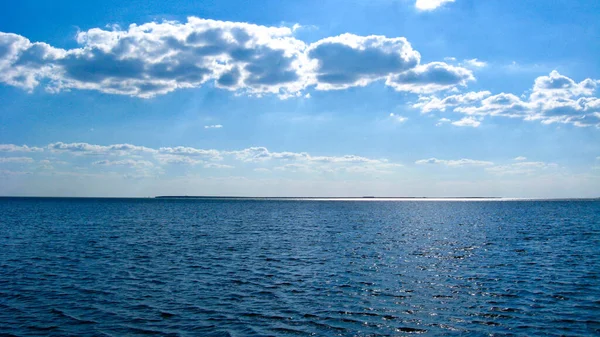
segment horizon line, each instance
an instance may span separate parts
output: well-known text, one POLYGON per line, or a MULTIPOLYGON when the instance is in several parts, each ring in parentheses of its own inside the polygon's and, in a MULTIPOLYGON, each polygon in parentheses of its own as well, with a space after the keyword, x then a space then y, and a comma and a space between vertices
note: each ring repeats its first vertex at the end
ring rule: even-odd
POLYGON ((140 196, 50 196, 28 195, 0 195, 1 199, 14 198, 31 198, 82 199, 153 199, 158 200, 181 199, 199 200, 204 199, 238 200, 242 199, 255 200, 259 199, 270 200, 376 200, 440 200, 483 200, 511 201, 528 200, 600 200, 600 197, 513 197, 491 196, 240 196, 222 195, 194 196, 186 195, 182 196, 174 195, 140 196))

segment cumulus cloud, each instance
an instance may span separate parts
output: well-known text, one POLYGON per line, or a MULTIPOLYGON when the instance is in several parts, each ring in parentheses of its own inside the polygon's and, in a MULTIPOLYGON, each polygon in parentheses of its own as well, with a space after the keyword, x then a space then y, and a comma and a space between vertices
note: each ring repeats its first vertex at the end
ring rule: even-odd
POLYGON ((317 82, 317 89, 325 90, 330 89, 342 89, 352 86, 364 86, 375 80, 384 78, 392 74, 401 73, 417 66, 420 60, 420 54, 416 52, 405 38, 388 38, 384 36, 359 36, 352 34, 342 34, 342 35, 321 40, 311 45, 308 51, 308 56, 317 62, 316 74, 317 82))
POLYGON ((587 78, 579 83, 553 70, 548 76, 541 76, 536 79, 529 95, 520 97, 511 93, 501 93, 493 95, 488 91, 468 93, 448 96, 444 98, 433 96, 420 96, 419 101, 412 106, 420 109, 423 113, 452 110, 454 112, 468 115, 472 118, 476 117, 483 118, 487 116, 497 116, 539 121, 544 124, 561 123, 570 124, 580 127, 593 126, 600 127, 600 98, 594 96, 600 81, 587 78))
POLYGON ((223 128, 223 126, 219 124, 214 124, 216 125, 205 125, 204 128, 207 129, 218 129, 223 128))
POLYGON ((423 11, 429 11, 434 10, 443 5, 446 3, 451 3, 455 1, 456 0, 416 0, 415 5, 416 8, 423 11))
POLYGON ((136 153, 154 153, 157 151, 150 148, 128 144, 115 144, 106 146, 83 143, 69 143, 58 142, 49 144, 46 148, 52 152, 64 153, 66 152, 78 155, 126 155, 136 153))
POLYGON ((480 126, 481 122, 478 120, 472 117, 466 117, 456 121, 452 122, 451 124, 456 126, 465 127, 472 127, 476 128, 480 126))
POLYGON ((388 77, 386 84, 392 87, 398 91, 405 91, 417 93, 430 93, 454 88, 458 86, 466 86, 467 82, 475 80, 474 76, 470 70, 464 68, 452 66, 442 62, 435 62, 415 67, 415 68, 399 74, 388 77))
POLYGON ((473 78, 469 70, 436 63, 420 66, 420 55, 404 37, 367 36, 343 34, 308 43, 295 38, 293 27, 272 27, 239 22, 218 21, 189 17, 186 22, 165 21, 130 25, 125 30, 115 26, 110 29, 93 28, 76 34, 77 47, 72 49, 57 48, 42 42, 33 42, 18 34, 0 33, 0 82, 30 91, 40 85, 44 85, 47 91, 55 93, 65 90, 77 89, 147 98, 186 88, 196 88, 208 84, 227 90, 255 95, 274 94, 284 98, 306 96, 302 91, 312 86, 319 90, 343 89, 353 86, 363 86, 375 81, 384 79, 396 89, 423 92, 448 89, 456 85, 462 85, 473 78))
POLYGON ((415 163, 419 165, 442 165, 450 167, 478 166, 490 166, 494 164, 494 162, 469 159, 450 160, 446 160, 434 158, 428 158, 430 159, 417 160, 415 163))
POLYGON ((515 157, 514 160, 517 161, 523 161, 527 160, 527 158, 523 156, 517 156, 519 157, 515 157))
POLYGON ((480 101, 484 98, 490 96, 492 92, 486 91, 481 91, 479 92, 471 92, 464 94, 460 94, 448 96, 442 99, 432 96, 422 96, 419 98, 419 102, 414 104, 413 107, 420 109, 422 113, 426 113, 437 110, 440 111, 445 111, 449 107, 454 107, 460 105, 466 105, 480 101))
POLYGON ((30 147, 26 145, 18 146, 20 145, 10 144, 0 144, 0 152, 41 152, 45 149, 38 147, 30 147))

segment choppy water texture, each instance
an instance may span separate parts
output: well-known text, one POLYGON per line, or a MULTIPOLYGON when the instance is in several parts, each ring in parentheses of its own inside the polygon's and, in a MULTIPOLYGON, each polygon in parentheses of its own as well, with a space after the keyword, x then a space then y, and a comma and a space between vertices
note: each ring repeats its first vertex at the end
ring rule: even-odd
POLYGON ((423 334, 434 335, 591 335, 600 334, 600 201, 391 202, 107 199, 14 199, 0 199, 0 335, 156 335, 217 336, 287 335, 348 336, 423 334))

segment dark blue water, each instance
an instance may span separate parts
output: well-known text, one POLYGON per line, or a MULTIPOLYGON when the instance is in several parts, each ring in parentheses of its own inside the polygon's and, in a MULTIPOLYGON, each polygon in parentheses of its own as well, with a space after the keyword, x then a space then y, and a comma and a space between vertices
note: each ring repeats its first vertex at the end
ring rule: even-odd
POLYGON ((304 201, 101 199, 0 199, 0 335, 91 335, 272 336, 350 336, 423 334, 432 335, 596 335, 600 333, 600 201, 394 202, 360 201, 304 201))

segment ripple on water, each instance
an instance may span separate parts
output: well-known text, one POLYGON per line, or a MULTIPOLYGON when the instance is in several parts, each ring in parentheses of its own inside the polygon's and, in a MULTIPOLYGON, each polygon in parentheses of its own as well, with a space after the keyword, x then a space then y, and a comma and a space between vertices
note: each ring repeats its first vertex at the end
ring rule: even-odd
POLYGON ((600 333, 600 244, 600 201, 387 202, 309 201, 78 199, 0 199, 0 335, 62 335, 259 336, 444 335, 594 335, 600 333))

